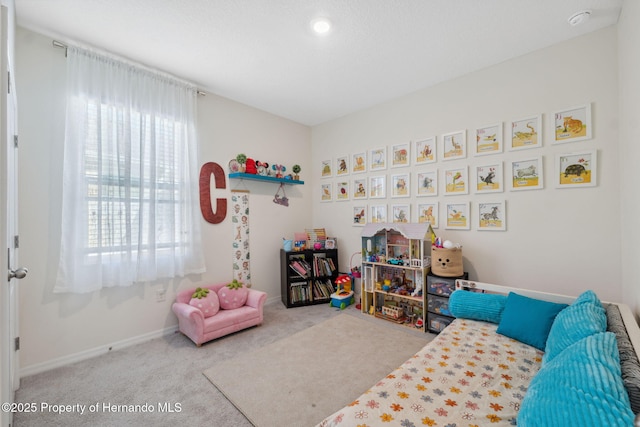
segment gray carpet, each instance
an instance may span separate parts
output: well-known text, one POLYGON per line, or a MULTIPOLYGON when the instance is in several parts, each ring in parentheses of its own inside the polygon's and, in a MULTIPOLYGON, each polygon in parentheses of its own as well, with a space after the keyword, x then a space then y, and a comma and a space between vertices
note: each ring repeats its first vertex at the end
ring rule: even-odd
MULTIPOLYGON (((60 414, 53 412, 17 413, 14 417, 13 427, 34 426, 147 426, 204 425, 216 427, 250 427, 251 423, 211 383, 202 373, 215 365, 254 351, 342 313, 338 310, 324 305, 286 309, 279 301, 266 305, 263 325, 245 330, 208 343, 198 348, 187 338, 178 333, 53 370, 24 378, 16 395, 16 402, 57 405, 91 405, 99 403, 100 411, 85 414, 71 413, 60 414), (103 409, 103 405, 145 405, 167 404, 174 409, 179 404, 180 412, 167 413, 153 412, 110 412, 103 409)), ((390 327, 397 326, 360 314, 352 305, 342 312, 390 327)), ((343 356, 350 360, 356 360, 362 353, 343 356)), ((415 331, 416 336, 432 337, 415 331)))
POLYGON ((313 426, 329 415, 346 405, 418 351, 428 342, 428 335, 416 336, 386 327, 380 321, 372 322, 346 314, 342 314, 257 350, 216 365, 204 372, 205 376, 258 427, 313 426))

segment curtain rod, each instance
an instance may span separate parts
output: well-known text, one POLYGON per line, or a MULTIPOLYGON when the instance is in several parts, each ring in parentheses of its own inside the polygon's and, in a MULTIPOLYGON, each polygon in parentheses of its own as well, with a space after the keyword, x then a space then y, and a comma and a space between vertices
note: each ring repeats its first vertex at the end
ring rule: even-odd
MULTIPOLYGON (((65 49, 65 57, 67 56, 67 52, 68 46, 65 44, 56 40, 53 40, 52 43, 54 47, 59 48, 65 49)), ((197 89, 196 92, 198 95, 202 96, 206 96, 207 93, 201 90, 197 89)))

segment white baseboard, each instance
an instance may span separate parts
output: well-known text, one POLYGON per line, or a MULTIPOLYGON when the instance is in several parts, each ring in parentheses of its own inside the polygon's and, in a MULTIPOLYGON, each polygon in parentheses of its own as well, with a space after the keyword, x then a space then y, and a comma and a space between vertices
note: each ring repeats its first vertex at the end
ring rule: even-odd
POLYGON ((44 362, 24 367, 20 369, 20 378, 40 373, 81 361, 89 359, 112 351, 121 349, 148 341, 152 339, 158 338, 175 333, 178 329, 177 325, 171 327, 141 335, 91 349, 61 357, 44 362))
POLYGON ((271 304, 282 301, 281 300, 281 296, 272 296, 274 297, 267 298, 266 302, 265 300, 265 305, 270 304, 271 304))

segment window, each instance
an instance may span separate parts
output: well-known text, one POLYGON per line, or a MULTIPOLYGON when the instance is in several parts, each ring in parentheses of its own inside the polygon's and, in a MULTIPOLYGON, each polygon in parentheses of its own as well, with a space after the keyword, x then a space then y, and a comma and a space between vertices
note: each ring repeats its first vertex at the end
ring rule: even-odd
POLYGON ((65 137, 62 238, 60 265, 55 292, 87 292, 110 286, 126 286, 134 283, 204 272, 199 229, 195 121, 196 91, 193 87, 121 61, 76 48, 69 48, 67 83, 68 87, 65 137))

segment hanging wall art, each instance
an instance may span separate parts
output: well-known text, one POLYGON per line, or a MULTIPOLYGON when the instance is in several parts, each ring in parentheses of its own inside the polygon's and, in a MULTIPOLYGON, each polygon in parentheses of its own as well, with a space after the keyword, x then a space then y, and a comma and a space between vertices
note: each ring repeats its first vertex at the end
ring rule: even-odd
POLYGON ((250 252, 249 239, 250 235, 249 224, 249 192, 245 190, 231 190, 232 214, 233 238, 233 278, 243 283, 249 288, 251 285, 250 260, 250 252))

